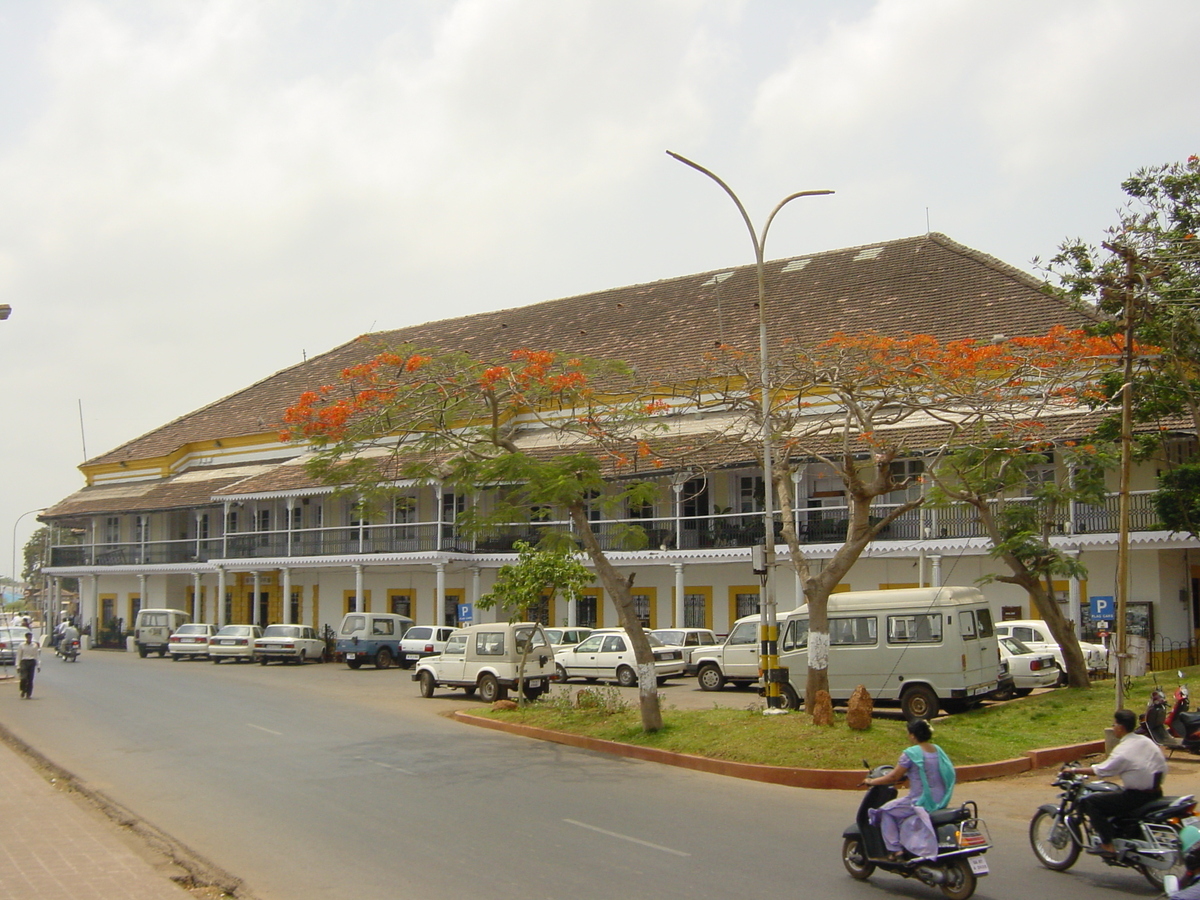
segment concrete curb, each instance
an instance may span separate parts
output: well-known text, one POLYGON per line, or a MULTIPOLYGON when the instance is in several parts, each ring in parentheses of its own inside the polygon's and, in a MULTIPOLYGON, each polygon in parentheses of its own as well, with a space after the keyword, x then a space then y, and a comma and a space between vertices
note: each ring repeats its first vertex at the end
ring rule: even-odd
MULTIPOLYGON (((713 759, 593 738, 486 718, 470 712, 456 711, 451 717, 463 723, 530 738, 636 759, 732 777, 803 788, 852 790, 859 787, 864 776, 862 770, 833 770, 770 766, 713 759)), ((1103 740, 1028 751, 1023 757, 982 764, 955 767, 959 782, 991 779, 1055 765, 1105 751, 1103 740)))

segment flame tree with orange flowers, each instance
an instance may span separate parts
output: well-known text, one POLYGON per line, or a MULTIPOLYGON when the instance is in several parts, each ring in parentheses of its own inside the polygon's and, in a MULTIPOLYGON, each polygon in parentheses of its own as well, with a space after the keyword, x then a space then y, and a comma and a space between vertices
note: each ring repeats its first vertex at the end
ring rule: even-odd
MULTIPOLYGON (((943 341, 928 335, 841 334, 809 347, 791 346, 774 355, 769 402, 762 404, 755 357, 726 346, 711 355, 690 403, 726 415, 726 433, 746 447, 762 432, 761 409, 769 408, 775 442, 773 482, 780 501, 782 533, 809 609, 809 666, 805 679, 805 699, 828 690, 828 598, 868 546, 898 519, 929 500, 928 483, 943 480, 942 500, 968 503, 977 511, 997 557, 1012 571, 995 579, 1025 586, 1070 659, 1081 659, 1076 635, 1046 591, 1046 577, 1064 570, 1081 571, 1077 560, 1045 559, 1049 537, 1034 542, 1028 529, 992 514, 997 500, 1014 488, 1025 453, 1044 452, 1045 432, 1037 425, 1050 417, 1077 414, 1096 398, 1097 380, 1113 366, 1115 339, 1058 327, 1041 336, 943 341), (810 459, 826 464, 843 486, 848 508, 845 532, 836 535, 837 549, 820 571, 814 572, 802 548, 794 514, 793 475, 810 459), (908 498, 888 509, 878 508, 880 497, 912 487, 908 498), (902 474, 895 463, 919 459, 923 473, 902 474)), ((1073 683, 1087 685, 1086 667, 1072 666, 1073 683)), ((1106 453, 1090 454, 1091 472, 1108 461, 1106 453)), ((1076 483, 1094 493, 1097 481, 1076 483)))
MULTIPOLYGON (((615 508, 626 503, 638 506, 655 498, 656 486, 629 475, 657 469, 649 443, 668 408, 661 401, 643 399, 630 370, 620 363, 592 360, 541 350, 519 349, 501 359, 481 359, 462 352, 432 351, 406 346, 379 351, 364 363, 343 369, 337 382, 303 394, 286 412, 284 440, 308 440, 316 451, 309 468, 318 478, 370 501, 387 498, 401 478, 448 485, 467 491, 494 486, 486 514, 479 508, 468 509, 457 522, 469 533, 482 534, 501 525, 535 520, 535 509, 566 509, 574 526, 572 534, 543 530, 545 546, 578 539, 615 606, 635 650, 643 728, 651 733, 662 727, 652 649, 637 616, 631 593, 632 576, 623 577, 609 561, 589 521, 589 507, 615 508), (521 438, 533 435, 539 438, 531 451, 521 438), (613 476, 623 476, 614 488, 613 476)), ((646 537, 630 529, 631 548, 646 537)))

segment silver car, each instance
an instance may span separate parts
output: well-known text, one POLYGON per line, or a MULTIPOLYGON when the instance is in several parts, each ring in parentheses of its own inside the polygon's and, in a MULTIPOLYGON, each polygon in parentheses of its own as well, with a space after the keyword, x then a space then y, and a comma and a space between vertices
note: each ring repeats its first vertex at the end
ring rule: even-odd
POLYGON ((260 637, 254 641, 254 653, 260 664, 265 665, 272 660, 302 664, 307 660, 323 662, 326 648, 325 643, 311 626, 291 624, 273 624, 267 626, 260 637))
POLYGON ((209 642, 209 655, 215 665, 225 659, 232 659, 236 661, 253 661, 255 657, 254 641, 263 635, 261 626, 239 624, 223 626, 209 642))

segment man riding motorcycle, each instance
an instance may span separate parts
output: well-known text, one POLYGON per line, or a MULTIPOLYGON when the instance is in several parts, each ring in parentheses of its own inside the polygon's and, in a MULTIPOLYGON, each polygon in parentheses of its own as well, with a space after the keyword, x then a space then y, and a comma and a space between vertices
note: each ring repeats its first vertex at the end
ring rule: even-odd
POLYGON ((1131 710, 1121 709, 1114 713, 1113 732, 1119 741, 1106 760, 1093 766, 1069 768, 1064 771, 1073 774, 1083 774, 1107 778, 1120 774, 1125 790, 1091 794, 1081 801, 1080 809, 1087 817, 1093 831, 1099 838, 1099 846, 1088 848, 1088 852, 1110 857, 1114 855, 1112 818, 1131 811, 1162 796, 1161 783, 1167 769, 1166 761, 1160 747, 1147 737, 1134 733, 1137 723, 1136 715, 1131 710))

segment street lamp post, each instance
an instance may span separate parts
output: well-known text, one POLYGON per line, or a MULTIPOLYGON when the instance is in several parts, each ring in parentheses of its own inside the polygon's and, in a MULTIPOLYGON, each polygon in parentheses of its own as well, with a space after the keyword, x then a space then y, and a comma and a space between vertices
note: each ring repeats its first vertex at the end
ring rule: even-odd
POLYGON ((755 250, 759 327, 760 399, 762 430, 764 477, 764 530, 761 560, 756 558, 754 566, 762 581, 763 594, 760 605, 760 661, 767 705, 764 714, 776 714, 786 712, 782 708, 780 685, 782 673, 778 664, 777 647, 778 632, 773 573, 775 562, 773 483, 774 472, 771 421, 772 399, 769 379, 766 296, 764 262, 765 241, 771 224, 777 214, 786 204, 800 197, 833 194, 833 190, 812 190, 792 193, 779 202, 767 217, 760 234, 756 231, 744 206, 733 190, 713 172, 678 154, 668 150, 668 155, 705 175, 717 183, 733 201, 747 227, 755 250))

